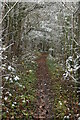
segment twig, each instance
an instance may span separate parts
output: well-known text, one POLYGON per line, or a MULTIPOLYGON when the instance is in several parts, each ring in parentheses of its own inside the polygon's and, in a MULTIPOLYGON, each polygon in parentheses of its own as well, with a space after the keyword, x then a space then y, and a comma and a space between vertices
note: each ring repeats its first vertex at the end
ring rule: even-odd
POLYGON ((10 11, 13 9, 18 2, 18 0, 7 12, 4 16, 1 22, 0 23, 1 24, 10 11))
POLYGON ((4 49, 6 50, 7 49, 15 43, 13 43, 9 45, 4 49))
POLYGON ((3 3, 9 8, 7 9, 11 9, 10 8, 6 2, 3 3))

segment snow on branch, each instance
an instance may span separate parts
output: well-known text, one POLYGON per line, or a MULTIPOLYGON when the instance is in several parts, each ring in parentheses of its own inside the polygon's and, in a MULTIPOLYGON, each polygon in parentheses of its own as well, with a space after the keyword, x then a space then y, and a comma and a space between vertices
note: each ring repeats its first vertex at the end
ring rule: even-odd
POLYGON ((3 18, 1 22, 0 23, 1 24, 5 18, 14 7, 15 7, 19 0, 6 12, 6 13, 3 18))
POLYGON ((69 10, 73 13, 72 9, 71 9, 63 2, 61 3, 69 10))
POLYGON ((0 48, 0 54, 2 54, 2 52, 3 52, 7 49, 15 43, 13 43, 7 46, 8 47, 1 48, 1 45, 0 48))
POLYGON ((14 44, 14 43, 11 44, 7 46, 8 47, 3 48, 3 52, 4 51, 14 44))
POLYGON ((80 46, 74 38, 73 41, 77 44, 75 45, 80 46))
POLYGON ((9 8, 7 9, 11 9, 10 8, 6 2, 3 3, 9 8))

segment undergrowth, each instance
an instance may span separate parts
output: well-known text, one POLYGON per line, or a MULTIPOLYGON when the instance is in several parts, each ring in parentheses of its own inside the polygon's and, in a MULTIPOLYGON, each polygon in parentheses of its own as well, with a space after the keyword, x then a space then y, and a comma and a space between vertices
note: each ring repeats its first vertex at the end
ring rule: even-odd
POLYGON ((55 61, 57 60, 51 59, 47 59, 47 65, 49 69, 51 75, 52 81, 52 88, 54 96, 53 95, 54 100, 53 105, 53 110, 54 118, 55 120, 57 119, 62 120, 66 118, 66 120, 69 119, 67 120, 72 120, 77 119, 78 116, 79 118, 79 111, 80 113, 78 106, 78 100, 75 87, 76 87, 75 83, 74 83, 70 80, 63 80, 62 76, 64 72, 62 69, 62 67, 55 61))
POLYGON ((16 81, 12 81, 14 82, 12 84, 9 80, 5 82, 4 78, 3 81, 4 87, 3 91, 2 108, 2 119, 5 120, 29 120, 29 119, 31 120, 33 115, 33 112, 35 108, 35 102, 36 98, 35 94, 36 86, 36 76, 35 74, 37 66, 35 62, 30 63, 28 64, 23 61, 22 63, 21 61, 21 69, 19 68, 17 69, 17 73, 19 76, 20 80, 16 81))

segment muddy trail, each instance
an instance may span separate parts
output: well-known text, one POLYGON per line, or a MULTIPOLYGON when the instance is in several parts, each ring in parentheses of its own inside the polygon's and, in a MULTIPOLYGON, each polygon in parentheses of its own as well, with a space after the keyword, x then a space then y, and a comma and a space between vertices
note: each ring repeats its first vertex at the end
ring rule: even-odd
POLYGON ((47 56, 48 55, 44 54, 37 60, 38 67, 37 72, 38 83, 37 84, 37 98, 36 109, 34 117, 34 120, 53 120, 52 104, 53 98, 53 97, 51 89, 51 80, 48 70, 46 63, 46 60, 47 56))

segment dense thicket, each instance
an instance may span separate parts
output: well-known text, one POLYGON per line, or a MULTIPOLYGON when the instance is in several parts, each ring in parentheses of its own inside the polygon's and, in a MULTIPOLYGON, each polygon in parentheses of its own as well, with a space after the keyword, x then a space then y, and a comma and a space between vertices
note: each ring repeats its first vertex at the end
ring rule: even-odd
MULTIPOLYGON (((71 78, 77 85, 77 91, 79 95, 79 102, 80 100, 80 3, 66 3, 62 2, 60 3, 56 2, 46 3, 39 3, 15 2, 17 3, 11 2, 3 2, 2 5, 2 20, 0 24, 2 24, 2 28, 1 33, 2 33, 2 37, 0 40, 2 43, 0 50, 2 54, 2 67, 3 76, 9 75, 7 76, 12 78, 17 76, 17 79, 19 79, 15 70, 20 69, 21 67, 22 62, 24 61, 28 64, 34 60, 36 56, 35 57, 35 53, 40 52, 45 52, 49 53, 51 58, 52 57, 56 59, 56 60, 62 67, 65 72, 63 75, 64 79, 69 79, 71 78), (11 73, 7 71, 11 69, 13 72, 11 73)), ((5 82, 3 85, 5 86, 5 82)))
POLYGON ((80 48, 80 24, 79 26, 80 20, 80 10, 79 3, 75 4, 77 3, 47 3, 43 4, 31 3, 16 3, 16 4, 12 10, 10 12, 9 9, 15 4, 13 3, 3 3, 3 19, 2 23, 3 31, 2 35, 3 39, 3 43, 6 47, 7 46, 13 43, 14 44, 10 46, 7 51, 8 58, 12 63, 12 58, 16 56, 18 57, 19 55, 21 60, 23 57, 22 55, 26 53, 27 54, 26 52, 31 50, 34 51, 49 51, 50 47, 52 52, 51 51, 52 57, 53 55, 56 59, 58 56, 58 62, 62 63, 65 70, 66 68, 67 70, 67 74, 70 73, 70 70, 75 71, 71 69, 75 69, 76 71, 76 68, 74 68, 77 61, 78 58, 79 60, 80 48), (68 72, 69 63, 72 59, 72 62, 70 66, 71 67, 69 71, 68 72), (8 11, 8 13, 4 19, 4 15, 7 13, 8 11))

